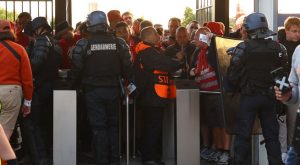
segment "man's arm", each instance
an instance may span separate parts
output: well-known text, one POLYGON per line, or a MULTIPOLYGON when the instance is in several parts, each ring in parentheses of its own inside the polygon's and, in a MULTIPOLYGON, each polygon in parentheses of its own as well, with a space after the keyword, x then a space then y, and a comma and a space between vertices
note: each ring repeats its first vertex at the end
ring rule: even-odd
POLYGON ((142 62, 145 66, 145 68, 149 68, 151 70, 158 70, 167 72, 172 73, 176 71, 182 67, 183 63, 184 62, 180 62, 180 61, 183 57, 176 57, 181 59, 177 60, 171 58, 162 54, 161 54, 154 49, 151 48, 147 49, 146 49, 144 53, 140 55, 142 55, 142 62))
POLYGON ((289 81, 292 87, 293 87, 292 90, 291 97, 289 101, 287 101, 287 104, 293 104, 298 103, 300 102, 299 97, 299 73, 298 69, 300 69, 300 46, 297 46, 297 47, 294 52, 292 58, 292 65, 289 77, 289 81))
POLYGON ((246 46, 244 42, 243 42, 239 44, 232 50, 232 51, 230 55, 232 56, 230 62, 230 64, 227 70, 227 74, 229 82, 231 85, 236 87, 239 86, 239 83, 241 79, 244 70, 243 67, 243 59, 244 53, 246 46))
POLYGON ((30 55, 30 58, 31 66, 33 74, 37 73, 46 60, 48 55, 50 51, 50 49, 52 45, 48 37, 44 36, 38 36, 35 41, 33 49, 30 55))
POLYGON ((79 85, 81 78, 84 65, 84 59, 85 53, 87 53, 88 40, 84 39, 82 39, 78 41, 75 46, 71 53, 71 58, 72 64, 71 69, 69 73, 71 74, 69 75, 71 79, 72 88, 76 88, 79 85))
POLYGON ((287 75, 289 74, 290 70, 287 69, 289 69, 289 65, 292 65, 290 64, 289 64, 288 60, 288 56, 286 47, 282 44, 278 43, 280 44, 280 50, 279 54, 280 62, 280 66, 284 68, 284 74, 287 75))
POLYGON ((129 80, 130 82, 133 78, 133 74, 132 69, 133 65, 132 65, 130 52, 128 44, 122 39, 121 38, 117 38, 119 53, 121 61, 122 72, 122 76, 129 80))
POLYGON ((299 103, 299 85, 298 87, 299 81, 299 77, 297 73, 297 68, 299 68, 300 66, 300 61, 299 57, 300 53, 300 46, 298 46, 295 50, 293 55, 292 58, 292 65, 289 77, 289 82, 292 87, 292 90, 288 92, 284 93, 281 92, 278 87, 274 86, 275 91, 276 99, 283 102, 287 104, 294 104, 299 103))

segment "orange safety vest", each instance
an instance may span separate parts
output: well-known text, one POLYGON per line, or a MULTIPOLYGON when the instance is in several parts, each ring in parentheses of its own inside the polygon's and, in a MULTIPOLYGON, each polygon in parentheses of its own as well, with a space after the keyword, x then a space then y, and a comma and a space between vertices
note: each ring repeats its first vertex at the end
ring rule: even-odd
POLYGON ((155 70, 153 71, 154 77, 154 88, 156 93, 159 97, 167 99, 167 98, 172 99, 172 98, 176 98, 176 87, 174 83, 174 80, 172 80, 169 74, 169 73, 157 70, 155 70))
MULTIPOLYGON (((161 98, 167 99, 171 99, 176 98, 176 86, 173 79, 171 79, 170 73, 158 70, 154 70, 153 72, 154 78, 154 89, 156 94, 161 98)), ((139 55, 139 52, 146 49, 151 47, 151 46, 144 44, 142 40, 141 42, 137 44, 136 49, 137 55, 139 55)), ((141 63, 140 65, 140 69, 143 69, 144 67, 141 63)))

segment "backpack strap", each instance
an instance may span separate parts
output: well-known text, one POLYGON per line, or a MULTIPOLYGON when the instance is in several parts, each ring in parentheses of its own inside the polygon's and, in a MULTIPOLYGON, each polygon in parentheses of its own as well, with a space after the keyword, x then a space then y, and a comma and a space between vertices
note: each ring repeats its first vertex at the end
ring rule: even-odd
POLYGON ((6 47, 14 56, 20 63, 21 61, 21 57, 8 43, 4 41, 1 41, 0 43, 6 47))

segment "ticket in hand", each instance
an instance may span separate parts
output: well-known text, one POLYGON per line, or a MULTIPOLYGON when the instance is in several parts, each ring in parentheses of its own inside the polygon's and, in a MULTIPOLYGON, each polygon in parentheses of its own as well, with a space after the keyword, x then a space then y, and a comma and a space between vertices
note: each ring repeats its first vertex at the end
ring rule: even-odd
POLYGON ((127 86, 126 91, 128 96, 129 95, 136 90, 136 86, 132 83, 131 83, 127 86))

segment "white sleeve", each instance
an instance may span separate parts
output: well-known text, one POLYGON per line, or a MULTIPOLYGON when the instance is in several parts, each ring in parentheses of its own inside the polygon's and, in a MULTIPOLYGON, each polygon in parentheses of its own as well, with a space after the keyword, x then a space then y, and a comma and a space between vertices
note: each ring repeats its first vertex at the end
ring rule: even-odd
POLYGON ((289 104, 293 104, 298 103, 300 102, 299 97, 299 87, 300 63, 300 46, 297 46, 292 56, 292 65, 289 77, 289 81, 292 86, 293 86, 292 93, 292 98, 286 103, 289 104))

